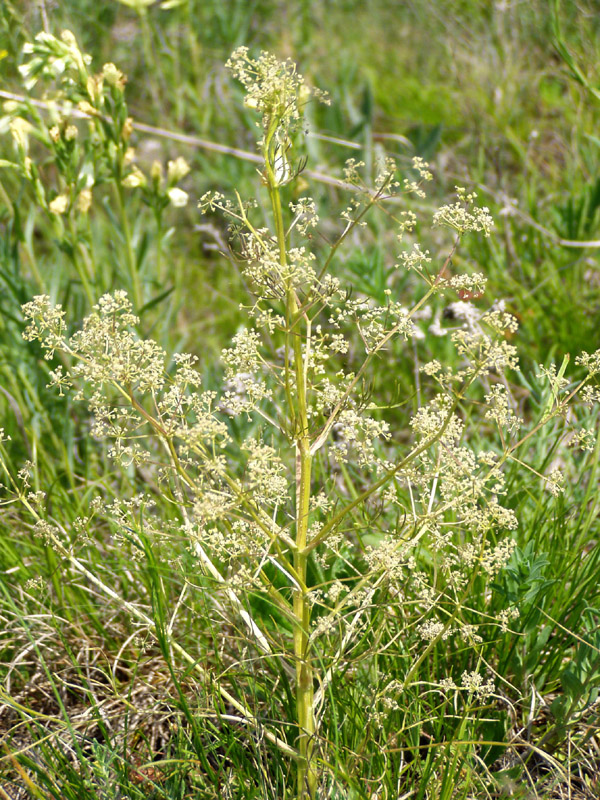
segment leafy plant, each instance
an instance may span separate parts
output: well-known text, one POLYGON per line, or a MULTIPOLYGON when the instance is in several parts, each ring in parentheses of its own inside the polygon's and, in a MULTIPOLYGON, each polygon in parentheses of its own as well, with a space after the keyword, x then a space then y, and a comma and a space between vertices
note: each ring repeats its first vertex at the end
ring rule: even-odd
MULTIPOLYGON (((72 35, 43 35, 27 46, 22 74, 31 87, 6 103, 2 269, 2 423, 13 438, 1 450, 8 488, 2 507, 3 694, 10 752, 2 760, 34 796, 95 798, 102 793, 132 797, 488 797, 491 792, 544 793, 593 736, 596 665, 597 552, 594 547, 598 355, 584 355, 571 374, 562 350, 588 346, 594 327, 580 318, 593 294, 588 258, 553 251, 508 199, 492 236, 491 215, 468 189, 437 211, 426 196, 429 166, 405 156, 408 139, 379 132, 409 91, 410 136, 417 152, 466 161, 489 197, 507 181, 540 223, 552 178, 530 168, 545 148, 521 143, 527 80, 510 81, 522 58, 497 23, 513 10, 481 15, 478 42, 488 47, 494 18, 493 53, 503 54, 505 99, 484 91, 486 68, 468 71, 468 95, 442 71, 427 85, 426 71, 437 59, 413 25, 405 51, 419 54, 401 86, 393 69, 381 76, 379 47, 366 74, 358 61, 374 33, 358 4, 332 4, 332 18, 363 20, 339 53, 348 69, 343 80, 335 78, 335 46, 320 54, 304 3, 302 29, 289 31, 303 62, 330 78, 333 106, 317 107, 293 64, 238 48, 229 64, 244 85, 246 111, 238 113, 218 67, 219 49, 258 35, 252 15, 271 4, 235 4, 235 14, 191 1, 130 11, 115 4, 96 13, 116 28, 124 19, 139 25, 143 48, 127 48, 83 31, 94 51, 127 66, 131 82, 111 63, 96 72, 72 35), (236 150, 210 161, 196 152, 191 164, 155 145, 151 158, 127 107, 183 130, 195 128, 235 140, 259 138, 259 154, 236 150), (206 249, 198 264, 197 235, 169 227, 199 185, 206 249), (344 182, 321 173, 331 147, 357 147, 366 165, 348 162, 344 182), (420 135, 423 104, 450 127, 436 127, 433 145, 420 135), (519 316, 526 367, 518 372, 515 318, 519 316), (41 341, 23 344, 18 307, 24 302, 29 336, 41 341), (478 269, 491 278, 492 310, 480 298, 485 282, 478 269), (302 135, 311 122, 341 138, 302 135), (215 326, 234 338, 223 351, 215 326), (342 140, 353 124, 362 144, 342 140), (381 142, 402 152, 387 161, 381 142), (313 180, 335 186, 327 197, 313 180), (545 365, 529 375, 531 356, 545 365), (337 192, 348 207, 339 218, 337 192), (498 143, 510 139, 510 158, 498 143)), ((550 199, 573 236, 595 230, 594 196, 585 189, 571 201, 550 199)), ((534 59, 544 53, 534 3, 509 26, 516 44, 529 35, 534 59)), ((543 103, 565 109, 564 85, 550 67, 539 92, 543 103)), ((260 28, 261 45, 278 34, 276 21, 260 28)), ((555 124, 557 132, 574 125, 572 108, 555 124)), ((335 39, 329 19, 320 37, 335 39)), ((76 14, 97 15, 85 2, 76 14)))
MULTIPOLYGON (((288 738, 266 727, 264 735, 296 764, 297 798, 315 797, 330 784, 324 714, 329 684, 351 664, 368 670, 393 642, 380 634, 393 620, 404 638, 404 669, 383 685, 366 718, 374 736, 388 713, 400 710, 415 684, 417 672, 441 640, 462 638, 475 655, 482 639, 464 611, 478 575, 495 576, 510 559, 514 540, 496 535, 517 526, 515 514, 499 501, 506 493, 502 466, 524 449, 541 428, 564 416, 578 393, 593 403, 600 399, 591 381, 600 370, 600 353, 579 358, 589 375, 574 385, 552 367, 544 371, 552 391, 540 417, 523 436, 504 373, 519 369, 515 348, 506 337, 516 331, 516 320, 497 305, 485 313, 463 301, 454 313, 464 322, 451 334, 461 362, 456 371, 433 361, 420 368, 437 388, 406 424, 412 433, 404 446, 364 387, 366 377, 396 339, 407 341, 419 335, 419 311, 437 294, 457 291, 480 295, 485 282, 481 274, 450 274, 450 264, 463 236, 474 231, 489 237, 493 223, 488 209, 475 206, 475 195, 459 187, 456 201, 436 211, 432 222, 454 232, 448 258, 432 269, 432 257, 413 240, 400 254, 397 270, 408 270, 425 284, 418 302, 409 310, 395 296, 393 275, 378 302, 367 295, 350 296, 333 273, 337 255, 371 210, 391 200, 398 190, 424 197, 423 183, 431 179, 427 163, 414 158, 412 175, 398 182, 394 161, 383 160, 373 190, 361 183, 358 162, 347 162, 345 179, 357 188, 329 254, 318 263, 309 246, 319 219, 310 197, 285 198, 304 166, 298 139, 310 94, 326 102, 326 97, 307 86, 294 64, 238 47, 227 64, 246 89, 245 105, 259 114, 262 181, 270 203, 272 228, 253 220, 255 203, 210 192, 201 199, 201 209, 226 215, 243 272, 252 290, 248 327, 240 330, 223 354, 225 388, 220 393, 203 389, 193 356, 175 353, 171 367, 161 346, 136 334, 141 322, 123 290, 101 296, 80 330, 69 336, 63 309, 42 294, 24 306, 27 340, 38 340, 54 366, 48 374, 61 395, 77 383, 93 414, 94 436, 112 439, 109 457, 125 468, 149 469, 172 504, 172 516, 163 519, 149 491, 130 499, 97 497, 72 533, 58 528, 43 512, 45 492, 31 490, 28 466, 9 479, 42 541, 68 559, 103 591, 111 591, 71 553, 97 514, 109 518, 125 544, 152 566, 165 534, 184 533, 198 568, 245 628, 245 639, 265 668, 293 681, 295 733, 288 738), (485 425, 489 444, 469 447, 470 426, 485 425), (338 469, 352 488, 351 498, 335 488, 338 469), (474 406, 483 406, 483 423, 471 414, 474 406)), ((24 72, 33 81, 62 62, 79 92, 110 106, 86 107, 106 152, 119 199, 125 175, 127 117, 121 109, 123 80, 118 68, 106 64, 99 78, 89 79, 86 60, 69 33, 60 40, 40 35, 24 72), (106 112, 119 121, 114 136, 104 123, 106 112)), ((494 683, 481 674, 476 656, 457 684, 451 676, 434 676, 432 689, 466 704, 455 736, 464 738, 474 702, 494 695, 494 683)), ((166 657, 172 648, 193 665, 195 660, 169 635, 159 577, 152 579, 153 616, 129 608, 155 635, 166 657)), ((11 122, 24 173, 37 186, 37 173, 27 154, 28 123, 17 117, 11 122)), ((48 204, 48 212, 62 216, 81 195, 74 161, 68 189, 48 204)), ((258 718, 222 684, 218 690, 252 728, 263 727, 258 718)), ((411 238, 417 217, 409 210, 397 217, 401 241, 411 238)), ((159 220, 163 204, 158 176, 147 199, 159 220)), ((63 136, 60 122, 49 140, 66 148, 75 137, 63 136)), ((561 490, 558 472, 540 478, 554 494, 561 490)), ((448 762, 455 771, 468 752, 450 748, 448 762)), ((136 308, 142 302, 134 263, 130 270, 136 308)), ((494 624, 504 628, 517 608, 511 604, 494 624)), ((585 448, 592 433, 585 429, 573 435, 585 448)), ((520 587, 509 591, 509 601, 527 600, 520 587)), ((135 185, 145 191, 146 179, 134 168, 135 185)), ((441 797, 455 789, 441 778, 441 797)), ((536 586, 535 566, 526 579, 536 586)), ((174 161, 168 182, 176 182, 174 161)))

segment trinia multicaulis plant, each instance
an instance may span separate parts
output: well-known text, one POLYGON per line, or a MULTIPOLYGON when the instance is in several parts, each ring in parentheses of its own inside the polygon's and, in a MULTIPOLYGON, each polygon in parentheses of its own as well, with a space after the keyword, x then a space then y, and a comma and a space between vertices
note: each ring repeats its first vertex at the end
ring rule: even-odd
MULTIPOLYGON (((447 257, 438 262, 413 239, 417 216, 408 209, 396 215, 401 249, 396 267, 417 276, 423 288, 417 303, 407 308, 391 280, 383 303, 350 292, 334 273, 340 253, 349 246, 371 210, 394 199, 408 205, 411 194, 421 198, 431 175, 427 163, 415 157, 409 177, 398 181, 395 161, 385 158, 372 188, 361 180, 362 163, 346 162, 345 179, 353 191, 335 242, 326 253, 315 235, 319 221, 314 200, 289 193, 304 164, 294 155, 304 124, 304 109, 311 97, 327 103, 326 95, 310 88, 292 63, 262 52, 256 59, 242 46, 233 53, 227 66, 245 88, 245 106, 259 116, 262 191, 269 197, 270 225, 256 202, 211 191, 201 198, 200 209, 227 217, 236 257, 252 293, 247 322, 223 353, 223 391, 204 390, 195 355, 168 355, 155 341, 141 339, 137 309, 123 290, 100 297, 78 331, 69 336, 63 308, 40 295, 24 306, 27 340, 40 342, 52 364, 51 381, 61 393, 77 387, 76 398, 86 399, 93 417, 93 435, 112 440, 110 455, 118 464, 151 470, 173 501, 173 519, 153 515, 151 492, 123 502, 96 503, 89 516, 102 512, 115 518, 127 541, 138 535, 164 537, 167 531, 184 531, 200 571, 212 581, 214 597, 226 599, 247 631, 247 646, 266 667, 278 658, 295 682, 296 720, 264 723, 221 688, 249 724, 259 728, 293 760, 298 798, 314 798, 328 786, 327 741, 322 732, 327 717, 328 687, 351 659, 355 675, 385 643, 378 641, 375 628, 388 625, 407 642, 403 680, 390 680, 382 697, 367 699, 373 730, 396 707, 438 641, 454 636, 476 652, 483 634, 462 613, 477 573, 494 577, 510 559, 517 520, 507 501, 503 468, 550 419, 563 416, 578 393, 587 404, 600 402, 600 390, 589 380, 600 372, 600 351, 578 358, 587 376, 574 385, 553 369, 544 370, 553 396, 542 417, 523 433, 508 377, 520 367, 512 340, 518 322, 499 302, 483 313, 467 301, 453 304, 458 322, 450 333, 462 365, 456 372, 434 360, 422 366, 424 401, 416 408, 405 431, 395 430, 365 386, 375 370, 394 370, 392 348, 424 337, 422 326, 435 295, 482 295, 486 281, 482 274, 451 274, 451 260, 465 234, 490 235, 494 224, 487 208, 477 207, 475 194, 458 187, 456 202, 438 209, 431 222, 452 232, 447 257), (269 628, 253 609, 256 594, 269 604, 281 629, 269 628), (480 426, 477 448, 469 445, 472 425, 480 426), (351 470, 353 493, 339 478, 351 470), (423 569, 423 553, 436 569, 423 569)), ((441 677, 431 689, 472 703, 494 696, 496 686, 482 664, 479 670, 441 677)), ((72 543, 42 514, 40 500, 19 489, 43 539, 72 556, 72 543)), ((507 607, 492 625, 505 631, 519 609, 507 607)), ((557 471, 539 478, 554 493, 561 491, 561 474, 557 471)), ((570 438, 589 449, 595 432, 579 429, 570 438)), ((403 386, 400 399, 414 403, 414 386, 403 386)), ((147 181, 135 167, 139 187, 147 181)))

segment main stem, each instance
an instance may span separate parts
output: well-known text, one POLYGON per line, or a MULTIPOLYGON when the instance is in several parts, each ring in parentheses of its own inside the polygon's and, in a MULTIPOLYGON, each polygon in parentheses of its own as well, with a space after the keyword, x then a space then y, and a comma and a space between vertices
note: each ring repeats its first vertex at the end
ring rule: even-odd
MULTIPOLYGON (((314 740, 315 732, 313 669, 309 644, 309 636, 311 612, 307 583, 307 545, 312 461, 308 425, 305 366, 303 361, 301 327, 298 323, 299 309, 295 291, 290 280, 286 290, 286 313, 288 329, 286 344, 286 361, 293 360, 292 373, 295 385, 287 387, 287 396, 294 398, 295 406, 289 410, 295 422, 294 436, 296 451, 296 546, 294 556, 294 564, 298 586, 294 590, 293 611, 295 620, 294 637, 294 650, 296 681, 296 706, 298 730, 298 747, 300 755, 297 768, 297 800, 315 800, 319 776, 316 769, 314 740)), ((280 194, 269 155, 268 143, 265 152, 266 173, 275 225, 281 266, 285 269, 287 262, 286 241, 280 194)))

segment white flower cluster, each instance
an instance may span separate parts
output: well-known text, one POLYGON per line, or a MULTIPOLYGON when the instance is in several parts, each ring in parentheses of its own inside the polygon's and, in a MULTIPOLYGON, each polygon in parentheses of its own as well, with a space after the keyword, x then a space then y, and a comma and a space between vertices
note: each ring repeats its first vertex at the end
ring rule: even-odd
POLYGON ((428 642, 431 642, 438 639, 446 640, 454 633, 454 629, 444 624, 438 620, 428 620, 417 627, 417 632, 422 639, 428 642))
POLYGON ((564 491, 564 483, 565 479, 563 474, 557 466, 545 477, 545 487, 552 496, 557 497, 564 491))
POLYGON ((338 421, 335 427, 336 438, 334 448, 336 458, 342 462, 347 462, 351 454, 356 460, 359 467, 373 466, 376 462, 375 441, 380 440, 387 440, 390 436, 389 425, 385 421, 377 420, 366 415, 353 408, 346 408, 339 414, 338 421))
POLYGON ((401 264, 405 269, 414 271, 418 274, 424 274, 427 264, 431 263, 431 258, 428 250, 422 251, 419 244, 415 243, 410 251, 404 251, 399 254, 401 264))
POLYGON ((573 436, 569 443, 573 447, 577 447, 585 451, 591 452, 595 449, 598 433, 595 429, 583 427, 581 429, 574 431, 573 436))
POLYGON ((294 202, 290 202, 289 207, 293 214, 293 219, 290 225, 290 231, 295 228, 301 235, 307 234, 309 230, 317 226, 319 219, 316 208, 315 201, 311 198, 307 197, 303 197, 294 202))
POLYGON ((243 273, 250 281, 261 297, 282 298, 287 290, 291 288, 307 291, 314 285, 316 276, 314 266, 315 256, 303 246, 289 249, 283 264, 276 239, 272 237, 266 229, 258 229, 251 234, 240 234, 243 250, 244 265, 243 273))
POLYGON ((476 207, 474 203, 477 196, 474 192, 467 193, 466 189, 457 186, 456 191, 458 199, 456 203, 443 206, 433 215, 433 225, 444 225, 453 229, 460 235, 470 232, 483 232, 486 237, 490 235, 494 222, 488 207, 476 207))
POLYGON ((482 295, 485 290, 487 280, 482 273, 473 273, 453 276, 447 279, 443 278, 438 281, 438 286, 442 287, 446 286, 460 293, 468 293, 475 297, 482 295))
POLYGON ((263 502, 276 505, 284 503, 288 496, 290 482, 284 465, 274 448, 261 442, 251 439, 246 442, 245 447, 250 452, 244 483, 245 488, 251 495, 260 497, 263 502))
POLYGON ((590 354, 584 351, 575 359, 576 364, 581 365, 586 369, 590 377, 597 375, 600 371, 600 349, 593 352, 595 353, 590 354))
POLYGON ((242 45, 233 52, 226 64, 233 74, 242 84, 246 91, 245 104, 248 108, 258 110, 263 116, 263 127, 266 132, 275 119, 277 125, 289 130, 297 125, 301 117, 303 107, 312 95, 321 100, 327 102, 326 94, 318 90, 309 88, 291 60, 281 61, 271 54, 263 51, 256 59, 249 55, 249 49, 242 45))
POLYGON ((464 671, 461 680, 461 688, 473 694, 478 700, 485 700, 495 692, 495 686, 492 680, 485 681, 482 675, 474 671, 464 671))
POLYGON ((485 413, 485 417, 494 421, 500 428, 504 428, 509 433, 516 433, 523 424, 523 420, 515 414, 513 409, 510 405, 507 388, 504 384, 496 384, 491 387, 490 391, 485 397, 487 408, 485 413))
POLYGON ((270 398, 273 393, 259 374, 264 362, 259 352, 259 348, 262 343, 261 337, 257 331, 244 329, 236 334, 233 339, 233 346, 223 351, 222 360, 226 367, 226 378, 228 382, 228 387, 222 398, 222 407, 228 410, 229 414, 233 416, 256 409, 262 400, 270 398))
POLYGON ((464 303, 465 308, 466 326, 452 333, 452 338, 459 354, 464 356, 467 363, 467 372, 476 375, 482 375, 491 372, 501 373, 506 370, 517 370, 519 366, 516 347, 506 340, 497 337, 507 334, 512 334, 517 330, 518 324, 515 317, 503 311, 494 309, 481 315, 471 304, 464 303), (487 332, 486 328, 491 329, 491 334, 487 332))
POLYGON ((29 323, 23 335, 28 340, 38 339, 51 359, 57 349, 67 354, 74 362, 68 374, 62 364, 51 372, 52 383, 61 392, 71 387, 74 380, 90 389, 89 404, 94 414, 94 430, 97 436, 112 436, 115 440, 112 455, 125 463, 139 462, 144 451, 139 442, 127 443, 128 438, 140 439, 143 427, 147 426, 177 440, 183 456, 198 448, 212 448, 218 443, 221 448, 228 440, 227 428, 214 414, 214 393, 198 391, 200 381, 192 356, 180 355, 174 357, 176 369, 172 377, 167 376, 165 351, 152 340, 141 340, 134 331, 139 319, 132 313, 131 303, 124 292, 118 291, 111 295, 102 296, 80 330, 67 338, 63 312, 60 306, 53 307, 48 297, 40 296, 24 306, 23 313, 29 323), (153 411, 146 410, 142 405, 145 395, 152 399, 153 411))

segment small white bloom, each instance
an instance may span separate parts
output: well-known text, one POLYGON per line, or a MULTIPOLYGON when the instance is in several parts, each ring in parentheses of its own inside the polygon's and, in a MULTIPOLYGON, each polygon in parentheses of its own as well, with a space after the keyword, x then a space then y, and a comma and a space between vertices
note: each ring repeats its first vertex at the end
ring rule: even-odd
POLYGON ((176 187, 172 187, 174 188, 169 189, 168 194, 170 200, 173 205, 178 208, 183 207, 187 204, 189 198, 188 193, 176 187))

